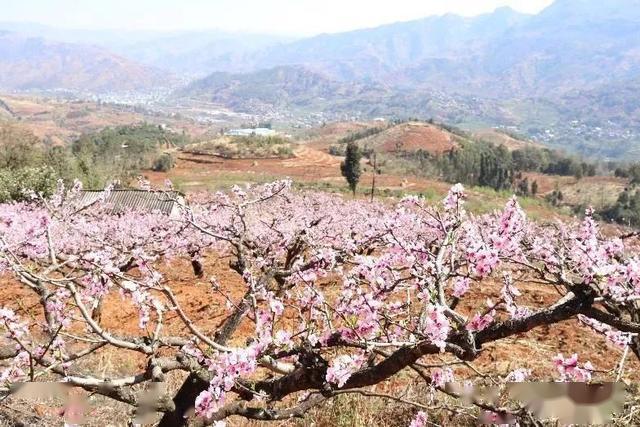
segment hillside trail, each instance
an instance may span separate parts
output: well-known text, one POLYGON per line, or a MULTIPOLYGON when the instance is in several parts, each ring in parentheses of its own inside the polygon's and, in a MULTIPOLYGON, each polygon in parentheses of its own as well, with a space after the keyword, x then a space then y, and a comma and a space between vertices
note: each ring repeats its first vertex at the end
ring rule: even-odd
POLYGON ((282 161, 282 167, 286 168, 303 167, 328 167, 335 168, 340 166, 340 158, 331 155, 311 146, 307 143, 304 143, 295 148, 293 153, 294 157, 282 161))

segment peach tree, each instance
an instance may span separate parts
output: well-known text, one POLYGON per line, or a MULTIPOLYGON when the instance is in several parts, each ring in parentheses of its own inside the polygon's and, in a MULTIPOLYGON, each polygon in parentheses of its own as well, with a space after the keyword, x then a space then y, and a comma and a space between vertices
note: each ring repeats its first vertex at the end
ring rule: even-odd
MULTIPOLYGON (((639 356, 640 320, 636 304, 640 294, 640 260, 624 246, 636 235, 604 238, 589 211, 581 224, 530 222, 514 197, 501 211, 477 217, 464 211, 464 187, 455 184, 440 206, 429 206, 418 197, 408 197, 395 204, 346 200, 338 195, 293 191, 289 180, 195 196, 173 218, 154 212, 111 212, 102 200, 83 206, 79 184, 68 190, 62 184, 51 198, 33 195, 29 201, 0 205, 0 281, 21 287, 38 302, 29 312, 13 307, 6 298, 0 305, 0 388, 5 396, 29 382, 56 381, 130 405, 132 419, 155 413, 160 426, 193 425, 221 425, 231 416, 267 421, 304 417, 311 409, 345 393, 392 399, 418 410, 412 426, 430 425, 428 404, 374 391, 376 387, 404 373, 429 390, 431 403, 445 397, 490 414, 526 419, 530 414, 524 405, 465 401, 461 390, 448 386, 458 380, 452 367, 477 361, 489 344, 574 318, 621 349, 623 359, 630 351, 639 356), (214 331, 204 329, 179 302, 170 279, 158 268, 170 258, 193 260, 209 252, 224 257, 243 285, 239 297, 212 272, 205 271, 213 294, 224 296, 225 303, 215 302, 224 315, 214 331), (105 327, 99 313, 102 302, 112 292, 138 309, 138 334, 128 335, 105 327), (85 360, 106 349, 135 354, 146 362, 143 369, 118 378, 104 377, 85 360), (542 288, 552 289, 557 296, 552 304, 526 304, 528 294, 542 288), (185 382, 177 390, 162 386, 168 376, 181 372, 185 382), (496 289, 490 298, 478 297, 496 289)), ((587 382, 599 371, 591 363, 561 354, 544 362, 558 370, 554 380, 587 382)), ((529 371, 523 368, 464 377, 469 384, 491 378, 493 385, 527 380, 529 371)), ((612 378, 621 377, 624 358, 612 378)), ((157 197, 170 197, 168 193, 156 190, 157 197)))

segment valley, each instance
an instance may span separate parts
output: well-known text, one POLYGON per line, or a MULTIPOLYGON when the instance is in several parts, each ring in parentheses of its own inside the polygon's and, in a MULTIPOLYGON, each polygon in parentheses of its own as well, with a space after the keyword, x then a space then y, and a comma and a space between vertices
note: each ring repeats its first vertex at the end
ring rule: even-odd
POLYGON ((494 10, 490 1, 459 2, 399 1, 386 3, 298 0, 294 2, 114 1, 40 3, 26 0, 6 6, 0 25, 0 426, 54 426, 256 427, 268 424, 285 427, 428 427, 494 425, 640 425, 640 72, 640 3, 636 0, 543 0, 535 7, 512 1, 494 10))
POLYGON ((415 117, 447 123, 472 131, 481 128, 501 127, 547 145, 594 158, 637 159, 640 155, 640 106, 636 95, 640 58, 638 51, 640 15, 619 13, 624 7, 634 11, 634 0, 616 0, 599 4, 585 0, 558 0, 536 15, 523 14, 506 7, 472 18, 451 15, 435 16, 367 29, 302 38, 294 38, 218 32, 171 33, 135 32, 119 34, 0 23, 0 71, 0 91, 13 91, 52 96, 64 95, 143 107, 190 116, 209 122, 240 114, 253 117, 258 121, 277 121, 287 125, 315 125, 325 121, 415 117), (34 74, 20 67, 35 61, 48 72, 34 74))

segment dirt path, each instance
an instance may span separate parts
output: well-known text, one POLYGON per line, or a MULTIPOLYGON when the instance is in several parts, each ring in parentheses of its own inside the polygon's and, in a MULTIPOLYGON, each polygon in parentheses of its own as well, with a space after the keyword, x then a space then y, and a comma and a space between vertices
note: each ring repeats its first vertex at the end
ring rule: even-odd
POLYGON ((282 166, 286 168, 313 167, 324 167, 339 168, 340 163, 340 159, 311 146, 305 143, 294 150, 294 157, 290 159, 287 159, 282 162, 282 166))

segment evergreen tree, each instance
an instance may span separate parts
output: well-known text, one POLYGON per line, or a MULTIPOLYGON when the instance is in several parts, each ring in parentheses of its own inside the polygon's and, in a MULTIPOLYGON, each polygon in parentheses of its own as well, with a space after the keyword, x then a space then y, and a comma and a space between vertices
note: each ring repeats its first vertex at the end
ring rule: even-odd
POLYGON ((353 142, 349 142, 346 151, 345 159, 341 164, 341 173, 345 178, 349 185, 349 187, 355 196, 357 186, 361 175, 360 162, 362 157, 362 153, 358 145, 353 142))
POLYGON ((529 184, 528 180, 525 176, 525 178, 521 180, 518 182, 517 191, 518 195, 527 197, 530 193, 529 184))

